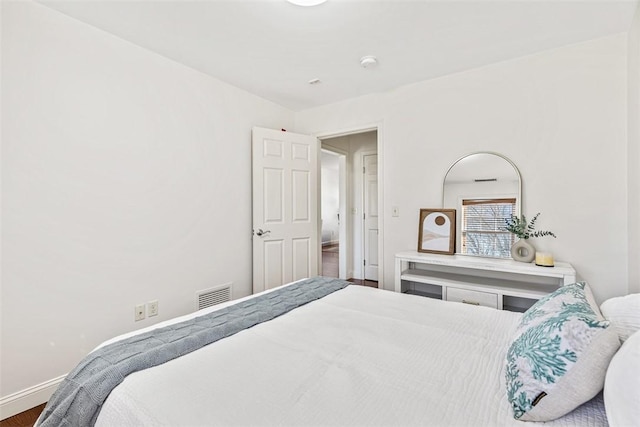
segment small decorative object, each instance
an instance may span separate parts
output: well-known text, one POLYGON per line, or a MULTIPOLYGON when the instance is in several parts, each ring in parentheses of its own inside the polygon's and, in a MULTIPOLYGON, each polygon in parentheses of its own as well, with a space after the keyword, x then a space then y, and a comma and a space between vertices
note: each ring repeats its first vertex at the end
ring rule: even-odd
POLYGON ((418 252, 447 254, 452 255, 455 251, 455 227, 456 221, 455 217, 456 213, 455 209, 420 209, 419 233, 418 252))
MULTIPOLYGON (((526 240, 532 237, 540 237, 549 236, 556 237, 554 233, 549 231, 535 231, 535 223, 540 213, 537 213, 531 220, 530 222, 527 222, 526 218, 523 214, 520 218, 512 215, 506 222, 505 230, 510 232, 517 236, 520 240, 515 242, 511 249, 511 254, 513 259, 520 262, 524 262, 528 263, 533 261, 536 255, 535 249, 533 245, 526 240)), ((551 262, 553 267, 553 259, 551 256, 551 262)))
POLYGON ((553 267, 554 266, 554 262, 553 255, 549 253, 541 252, 536 252, 535 257, 535 264, 539 266, 549 267, 553 267))
POLYGON ((511 255, 514 260, 520 262, 529 263, 533 261, 536 253, 535 247, 525 239, 520 239, 513 244, 511 248, 511 255))

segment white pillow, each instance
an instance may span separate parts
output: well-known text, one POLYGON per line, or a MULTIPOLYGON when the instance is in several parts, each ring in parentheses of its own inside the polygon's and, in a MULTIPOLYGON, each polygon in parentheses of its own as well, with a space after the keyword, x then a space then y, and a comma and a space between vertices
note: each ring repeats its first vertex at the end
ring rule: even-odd
POLYGON ((610 321, 614 329, 618 334, 622 343, 635 332, 640 330, 640 294, 631 294, 625 296, 612 298, 603 302, 600 308, 602 313, 606 319, 610 321))
POLYGON ((640 419, 640 332, 636 332, 626 341, 612 359, 607 371, 604 388, 604 399, 607 417, 611 427, 636 426, 640 419))
POLYGON ((515 337, 507 353, 505 370, 507 397, 514 411, 514 418, 524 421, 548 421, 561 417, 592 398, 602 390, 608 365, 612 357, 620 345, 618 335, 602 316, 585 281, 564 286, 541 299, 524 313, 518 326, 515 337))

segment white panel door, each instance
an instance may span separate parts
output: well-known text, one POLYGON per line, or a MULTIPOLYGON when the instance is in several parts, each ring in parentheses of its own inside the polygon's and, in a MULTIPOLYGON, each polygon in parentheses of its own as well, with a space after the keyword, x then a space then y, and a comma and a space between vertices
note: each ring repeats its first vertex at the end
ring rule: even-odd
POLYGON ((318 149, 319 145, 316 137, 254 127, 252 139, 252 161, 253 241, 253 292, 255 293, 303 278, 318 275, 318 149))
POLYGON ((364 189, 364 280, 378 281, 378 232, 379 228, 378 199, 378 175, 377 154, 363 155, 364 175, 363 183, 364 189))

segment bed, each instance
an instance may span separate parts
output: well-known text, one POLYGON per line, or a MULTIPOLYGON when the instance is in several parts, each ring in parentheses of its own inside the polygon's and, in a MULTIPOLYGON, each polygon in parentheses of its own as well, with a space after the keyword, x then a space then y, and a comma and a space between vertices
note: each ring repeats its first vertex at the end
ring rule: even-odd
MULTIPOLYGON (((351 285, 337 290, 269 320, 248 328, 168 362, 130 374, 108 394, 95 421, 95 426, 195 426, 320 425, 351 426, 426 425, 449 426, 522 426, 524 422, 516 420, 505 390, 505 357, 522 314, 351 285)), ((607 426, 602 392, 595 397, 564 416, 547 423, 551 426, 607 426)), ((234 301, 159 324, 106 342, 100 348, 149 331, 221 310, 238 303, 234 301)))

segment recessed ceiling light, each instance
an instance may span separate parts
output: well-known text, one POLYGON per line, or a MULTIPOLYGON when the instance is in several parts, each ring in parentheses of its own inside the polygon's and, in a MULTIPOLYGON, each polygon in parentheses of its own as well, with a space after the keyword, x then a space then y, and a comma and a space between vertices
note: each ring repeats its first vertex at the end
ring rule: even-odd
POLYGON ((315 6, 323 3, 327 1, 328 0, 287 0, 288 2, 298 6, 305 6, 303 7, 311 6, 315 6))

